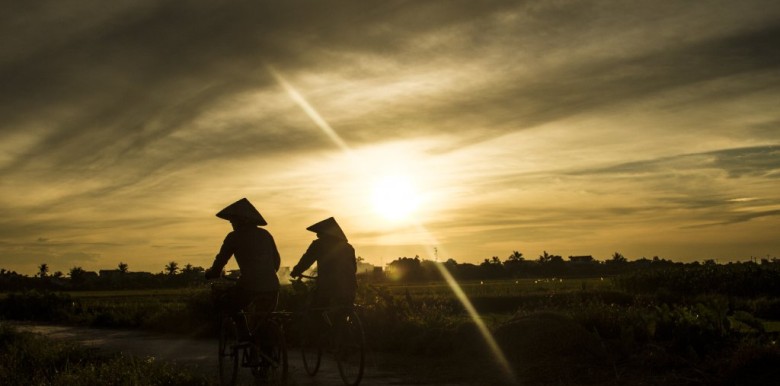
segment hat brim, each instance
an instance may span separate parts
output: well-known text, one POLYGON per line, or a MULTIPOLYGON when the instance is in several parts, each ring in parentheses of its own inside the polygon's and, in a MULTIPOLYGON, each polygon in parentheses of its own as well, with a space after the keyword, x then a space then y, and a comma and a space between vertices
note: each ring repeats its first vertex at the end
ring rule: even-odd
POLYGON ((239 221, 261 226, 268 224, 259 212, 246 198, 243 198, 226 207, 216 214, 216 217, 230 221, 239 221))

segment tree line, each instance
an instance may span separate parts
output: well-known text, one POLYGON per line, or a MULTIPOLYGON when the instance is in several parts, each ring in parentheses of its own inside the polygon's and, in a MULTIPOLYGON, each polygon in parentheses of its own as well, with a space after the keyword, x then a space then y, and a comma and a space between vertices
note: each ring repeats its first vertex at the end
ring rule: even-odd
MULTIPOLYGON (((446 260, 443 265, 456 280, 493 280, 519 278, 567 278, 610 277, 640 271, 670 269, 688 267, 692 268, 730 265, 736 263, 717 264, 715 260, 709 259, 702 262, 696 261, 688 263, 677 262, 656 256, 652 258, 642 258, 630 261, 622 254, 616 251, 608 260, 600 261, 589 255, 564 257, 544 251, 537 259, 527 259, 520 251, 513 251, 503 260, 497 256, 483 260, 480 264, 460 263, 453 259, 446 260)), ((443 280, 440 269, 436 267, 436 262, 415 257, 401 257, 388 264, 385 270, 385 278, 401 282, 419 282, 443 280)), ((776 258, 758 260, 751 260, 749 264, 780 268, 780 261, 776 258)))
POLYGON ((130 271, 128 263, 120 262, 115 269, 94 271, 88 271, 79 266, 74 266, 66 274, 59 270, 51 273, 48 264, 43 263, 38 266, 38 272, 32 277, 8 270, 0 268, 0 291, 8 291, 38 289, 43 290, 94 290, 127 289, 168 288, 184 287, 204 282, 204 268, 187 263, 182 268, 176 261, 171 261, 164 266, 163 272, 155 273, 130 271))
MULTIPOLYGON (((451 258, 441 264, 456 280, 497 280, 517 278, 568 278, 607 277, 636 272, 655 271, 666 269, 729 266, 733 264, 743 264, 780 269, 780 261, 776 258, 755 260, 745 263, 718 264, 713 260, 696 261, 688 263, 677 262, 657 257, 629 261, 623 254, 616 252, 606 260, 600 261, 589 255, 563 257, 545 251, 535 259, 527 259, 520 251, 513 251, 504 259, 494 256, 479 263, 459 263, 451 258)), ((78 266, 73 267, 66 273, 59 271, 51 273, 46 263, 39 265, 37 274, 32 277, 0 268, 0 291, 9 291, 35 289, 54 290, 90 290, 172 288, 198 285, 204 282, 204 268, 187 264, 182 267, 175 261, 169 261, 159 273, 131 272, 127 263, 120 262, 114 270, 87 271, 78 266)), ((416 257, 398 257, 380 270, 361 275, 364 281, 387 281, 403 283, 439 281, 443 279, 437 262, 416 257)))

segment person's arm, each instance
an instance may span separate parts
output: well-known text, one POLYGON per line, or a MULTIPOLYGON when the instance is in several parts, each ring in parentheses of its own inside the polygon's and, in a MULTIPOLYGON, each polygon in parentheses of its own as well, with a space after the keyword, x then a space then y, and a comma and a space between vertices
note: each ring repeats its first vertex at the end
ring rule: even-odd
POLYGON ((353 247, 350 245, 350 249, 352 257, 351 261, 352 263, 352 273, 357 273, 357 264, 356 253, 353 247))
POLYGON ((210 278, 218 277, 222 270, 225 266, 230 258, 235 252, 235 246, 233 241, 232 232, 227 235, 211 267, 206 271, 206 275, 207 279, 210 278))
POLYGON ((293 269, 291 273, 291 277, 296 277, 301 275, 304 272, 316 261, 319 254, 317 245, 318 244, 316 239, 308 248, 298 263, 293 269))

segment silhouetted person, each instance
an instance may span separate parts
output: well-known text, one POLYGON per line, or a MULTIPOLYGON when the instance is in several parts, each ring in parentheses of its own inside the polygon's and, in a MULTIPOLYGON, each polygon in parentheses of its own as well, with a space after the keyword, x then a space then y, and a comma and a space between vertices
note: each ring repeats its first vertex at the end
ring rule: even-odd
MULTIPOLYGON (((276 308, 279 288, 279 282, 276 274, 280 265, 280 256, 272 236, 267 230, 257 227, 267 225, 267 223, 256 209, 247 199, 243 198, 217 213, 217 217, 230 221, 233 229, 226 237, 212 265, 205 273, 206 279, 218 278, 231 256, 235 256, 241 274, 236 285, 218 300, 217 306, 232 316, 238 327, 239 340, 244 341, 249 340, 249 332, 246 320, 238 316, 238 312, 253 303, 257 312, 270 313, 276 308)), ((267 341, 264 328, 259 328, 260 342, 267 341)))
POLYGON ((332 216, 307 228, 308 230, 316 233, 318 238, 312 242, 291 273, 291 277, 298 277, 316 261, 318 268, 317 282, 315 302, 317 307, 344 306, 350 306, 354 303, 356 287, 356 258, 354 248, 349 244, 346 236, 332 216))

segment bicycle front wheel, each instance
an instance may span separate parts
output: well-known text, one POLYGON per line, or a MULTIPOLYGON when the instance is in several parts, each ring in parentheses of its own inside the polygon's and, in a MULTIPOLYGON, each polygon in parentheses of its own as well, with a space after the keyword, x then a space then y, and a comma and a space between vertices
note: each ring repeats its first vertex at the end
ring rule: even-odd
POLYGON ((322 348, 321 329, 314 318, 310 315, 304 315, 299 326, 300 334, 300 347, 305 371, 308 375, 313 376, 317 373, 320 367, 322 354, 322 348))
POLYGON ((334 344, 334 352, 341 378, 346 386, 355 386, 359 385, 363 377, 365 362, 365 339, 362 324, 358 316, 353 310, 348 313, 340 322, 336 332, 336 336, 334 344))
POLYGON ((237 339, 237 332, 235 324, 230 317, 222 317, 220 324, 218 350, 218 357, 220 385, 225 386, 232 386, 236 384, 239 356, 238 358, 237 339))

